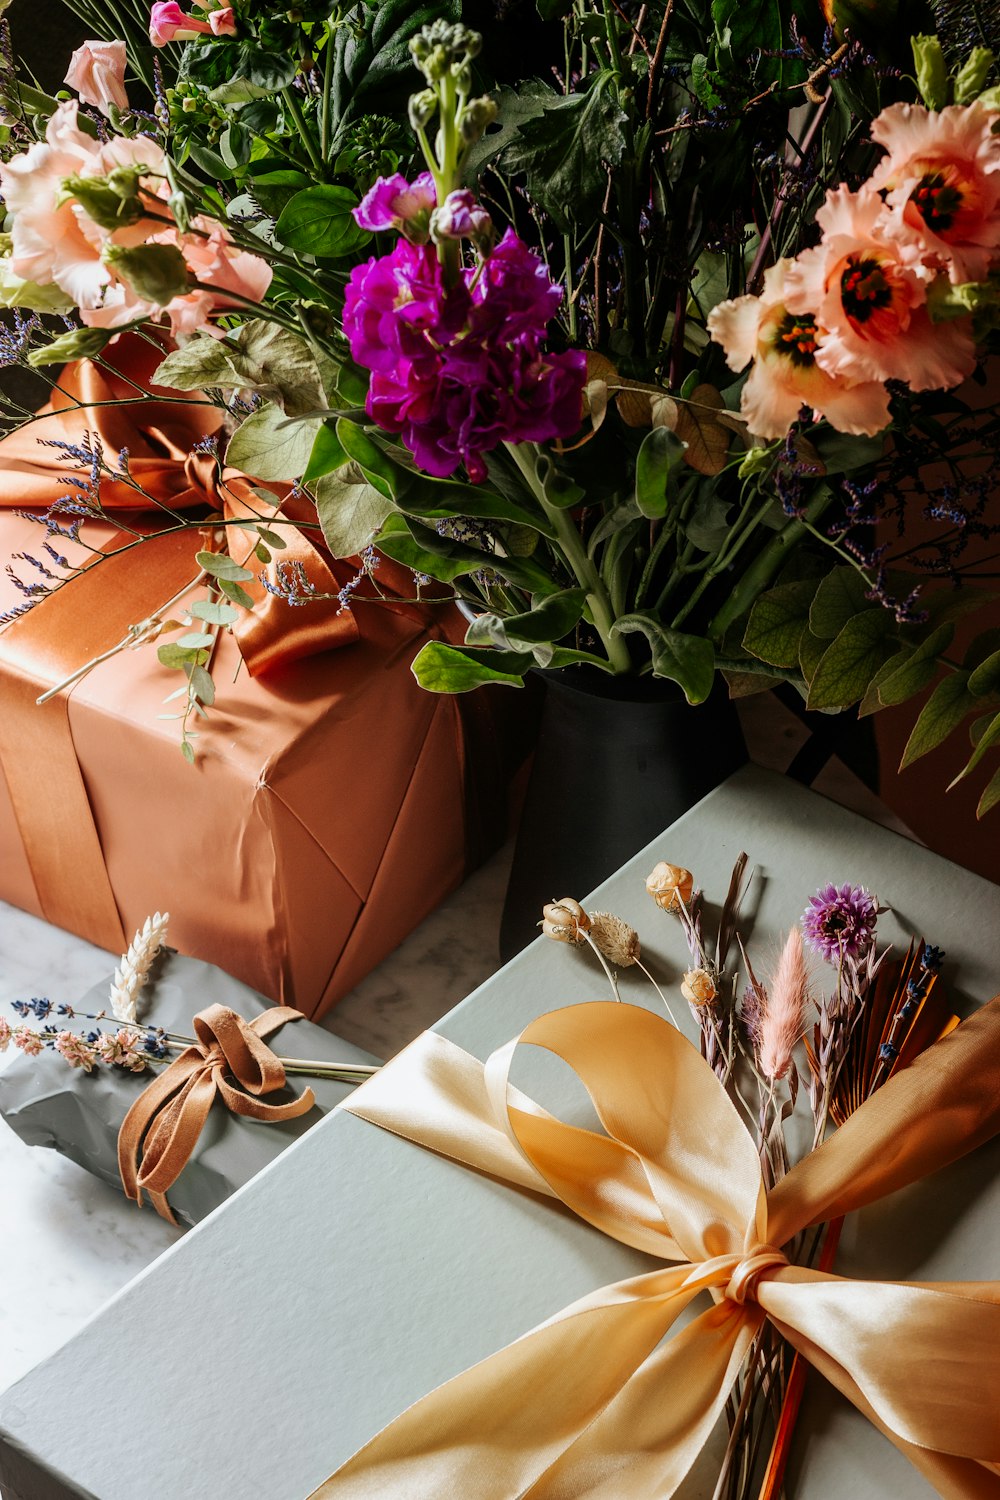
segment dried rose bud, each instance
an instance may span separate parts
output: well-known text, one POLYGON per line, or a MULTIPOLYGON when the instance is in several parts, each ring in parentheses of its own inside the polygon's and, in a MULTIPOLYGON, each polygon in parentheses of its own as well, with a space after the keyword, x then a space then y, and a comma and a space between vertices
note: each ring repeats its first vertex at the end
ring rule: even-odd
POLYGON ((637 932, 620 918, 610 913, 599 912, 593 914, 590 935, 601 953, 611 962, 623 967, 631 966, 639 960, 641 949, 637 932))
POLYGON ((574 944, 579 944, 585 941, 584 934, 591 929, 591 919, 579 902, 572 898, 563 898, 557 902, 548 903, 543 908, 542 934, 554 940, 574 944))
POLYGON ((680 988, 683 996, 691 1005, 699 1007, 710 1003, 717 996, 717 988, 713 977, 706 969, 698 968, 685 972, 680 988))
POLYGON ((691 872, 684 868, 660 861, 646 879, 646 889, 660 908, 667 912, 679 910, 682 904, 686 906, 691 902, 694 882, 691 872))

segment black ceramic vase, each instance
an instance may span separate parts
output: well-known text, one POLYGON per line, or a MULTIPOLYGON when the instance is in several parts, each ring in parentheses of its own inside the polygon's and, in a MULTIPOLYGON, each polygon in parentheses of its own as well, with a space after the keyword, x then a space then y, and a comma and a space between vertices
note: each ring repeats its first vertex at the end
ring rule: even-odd
POLYGON ((721 680, 706 703, 690 707, 677 685, 665 680, 617 678, 587 668, 544 673, 545 692, 538 743, 517 838, 501 926, 500 953, 505 962, 536 936, 543 904, 566 895, 581 898, 747 760, 746 750, 736 711, 721 680))

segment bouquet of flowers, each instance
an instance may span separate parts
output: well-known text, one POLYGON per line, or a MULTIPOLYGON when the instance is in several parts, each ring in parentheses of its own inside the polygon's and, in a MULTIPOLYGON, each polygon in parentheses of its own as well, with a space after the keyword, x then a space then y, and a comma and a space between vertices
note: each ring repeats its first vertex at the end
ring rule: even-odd
MULTIPOLYGON (((989 385, 1000 303, 1000 95, 987 8, 940 1, 898 52, 895 13, 838 9, 808 26, 781 0, 740 7, 731 0, 538 0, 537 13, 408 0, 305 0, 294 6, 71 1, 98 37, 76 53, 66 79, 76 97, 49 98, 19 77, 5 29, 2 299, 14 310, 1 357, 42 370, 83 357, 112 366, 124 334, 158 346, 157 386, 219 412, 199 451, 216 463, 219 494, 234 470, 252 476, 254 504, 238 513, 245 551, 227 556, 220 535, 197 554, 210 592, 185 618, 156 626, 188 631, 157 649, 185 678, 189 710, 211 702, 211 634, 235 623, 253 570, 292 607, 326 598, 301 565, 281 563, 286 497, 336 557, 354 557, 375 598, 380 555, 412 569, 415 596, 446 587, 469 606, 465 645, 427 644, 413 667, 426 689, 457 693, 490 681, 518 686, 530 668, 669 679, 696 705, 722 674, 734 696, 789 682, 813 709, 873 712, 926 691, 904 758, 907 763, 972 724, 960 777, 976 770, 1000 742, 1000 652, 992 629, 951 650, 961 617, 988 601, 998 425, 989 385)), ((43 550, 17 566, 26 610, 92 559, 76 549, 109 481, 143 494, 127 459, 92 442, 66 447, 67 492, 48 512, 43 550)), ((163 513, 162 527, 205 532, 206 515, 163 513)), ((979 804, 981 814, 1000 801, 1000 770, 993 766, 979 804)), ((32 420, 8 402, 8 426, 32 420)))

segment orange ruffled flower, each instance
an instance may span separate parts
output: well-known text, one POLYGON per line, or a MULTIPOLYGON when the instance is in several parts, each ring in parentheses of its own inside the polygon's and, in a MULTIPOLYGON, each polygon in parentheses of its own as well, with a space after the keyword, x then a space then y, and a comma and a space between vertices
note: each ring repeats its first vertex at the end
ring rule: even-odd
POLYGON ((932 112, 919 105, 895 104, 884 110, 872 124, 872 136, 888 153, 870 178, 870 186, 886 193, 888 234, 925 261, 947 272, 953 284, 984 280, 1000 251, 1000 138, 991 132, 1000 115, 976 103, 966 106, 951 106, 932 112))
POLYGON ((723 346, 730 369, 739 372, 753 360, 753 367, 742 392, 741 411, 754 435, 767 440, 784 436, 804 405, 810 407, 817 418, 824 415, 833 427, 843 432, 871 435, 880 431, 889 423, 888 394, 878 378, 833 376, 819 363, 827 335, 825 329, 806 307, 794 313, 787 302, 787 288, 794 263, 786 258, 767 270, 761 296, 745 296, 719 304, 709 315, 708 328, 711 337, 723 346))
POLYGON ((934 272, 913 260, 887 230, 888 214, 880 194, 867 184, 857 194, 842 186, 829 191, 816 219, 824 234, 819 246, 801 253, 787 271, 787 307, 794 313, 813 312, 825 331, 815 362, 833 378, 857 381, 903 380, 915 391, 953 388, 971 373, 977 359, 969 319, 933 324, 926 308, 927 284, 934 272))

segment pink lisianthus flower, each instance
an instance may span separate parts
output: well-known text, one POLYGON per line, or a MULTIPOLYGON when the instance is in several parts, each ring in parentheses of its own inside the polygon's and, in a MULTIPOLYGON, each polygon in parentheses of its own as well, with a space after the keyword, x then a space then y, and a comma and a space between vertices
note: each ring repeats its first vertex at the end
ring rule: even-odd
POLYGON ((155 180, 165 171, 162 147, 144 136, 131 139, 117 136, 103 144, 78 129, 78 102, 62 103, 48 121, 45 138, 0 167, 0 192, 13 219, 10 266, 15 275, 43 287, 55 283, 81 310, 99 306, 112 276, 100 258, 106 242, 126 245, 143 244, 160 226, 155 218, 143 219, 110 233, 93 222, 75 199, 63 199, 62 184, 66 177, 104 177, 116 168, 143 166, 155 180))
POLYGON ((107 116, 112 103, 120 111, 128 110, 128 100, 124 82, 126 62, 126 42, 117 40, 109 42, 90 40, 84 42, 72 55, 69 68, 64 80, 69 87, 76 91, 82 102, 94 106, 107 116))
POLYGON ((786 258, 766 271, 761 296, 744 296, 721 303, 709 314, 708 329, 711 337, 723 347, 730 368, 737 373, 753 360, 753 367, 741 393, 741 410, 753 435, 767 439, 783 438, 805 405, 818 417, 823 416, 840 432, 871 435, 881 431, 889 421, 888 394, 882 382, 832 377, 818 364, 818 354, 826 335, 812 313, 791 313, 786 302, 788 272, 793 263, 786 258))
POLYGON ((968 318, 933 324, 926 307, 927 282, 934 273, 913 261, 887 231, 885 206, 879 194, 868 185, 855 194, 843 186, 830 190, 816 217, 824 235, 819 245, 801 253, 787 269, 785 302, 790 313, 813 314, 825 333, 816 353, 816 364, 833 377, 855 382, 901 380, 915 391, 952 388, 969 375, 976 364, 975 346, 968 318))
POLYGON ((932 111, 915 104, 895 104, 884 110, 872 123, 872 136, 888 152, 870 179, 870 187, 884 192, 889 210, 887 232, 933 266, 946 270, 953 284, 985 280, 1000 251, 1000 142, 992 130, 1000 115, 975 103, 932 111))
POLYGON ((207 20, 201 20, 182 11, 176 0, 160 0, 151 7, 149 22, 149 36, 154 47, 162 47, 171 42, 195 40, 199 35, 234 36, 238 33, 233 8, 226 6, 211 11, 207 20))
POLYGON ((125 282, 117 280, 107 288, 100 307, 81 311, 81 319, 86 326, 117 328, 142 318, 169 317, 172 338, 184 337, 202 331, 212 332, 210 318, 216 311, 242 304, 243 300, 258 302, 263 300, 272 279, 272 269, 262 258, 238 249, 232 243, 224 227, 196 218, 191 227, 207 236, 182 235, 174 229, 152 237, 150 242, 175 245, 183 255, 193 278, 203 285, 191 292, 174 298, 162 307, 154 304, 136 294, 125 282))
POLYGON ((431 172, 421 173, 411 185, 401 173, 388 178, 380 177, 354 210, 353 215, 359 227, 373 233, 391 230, 403 231, 413 243, 426 243, 430 216, 436 205, 436 190, 431 172))
POLYGON ((0 1017, 0 1052, 6 1051, 10 1043, 12 1036, 12 1029, 8 1021, 4 1018, 0 1017))

